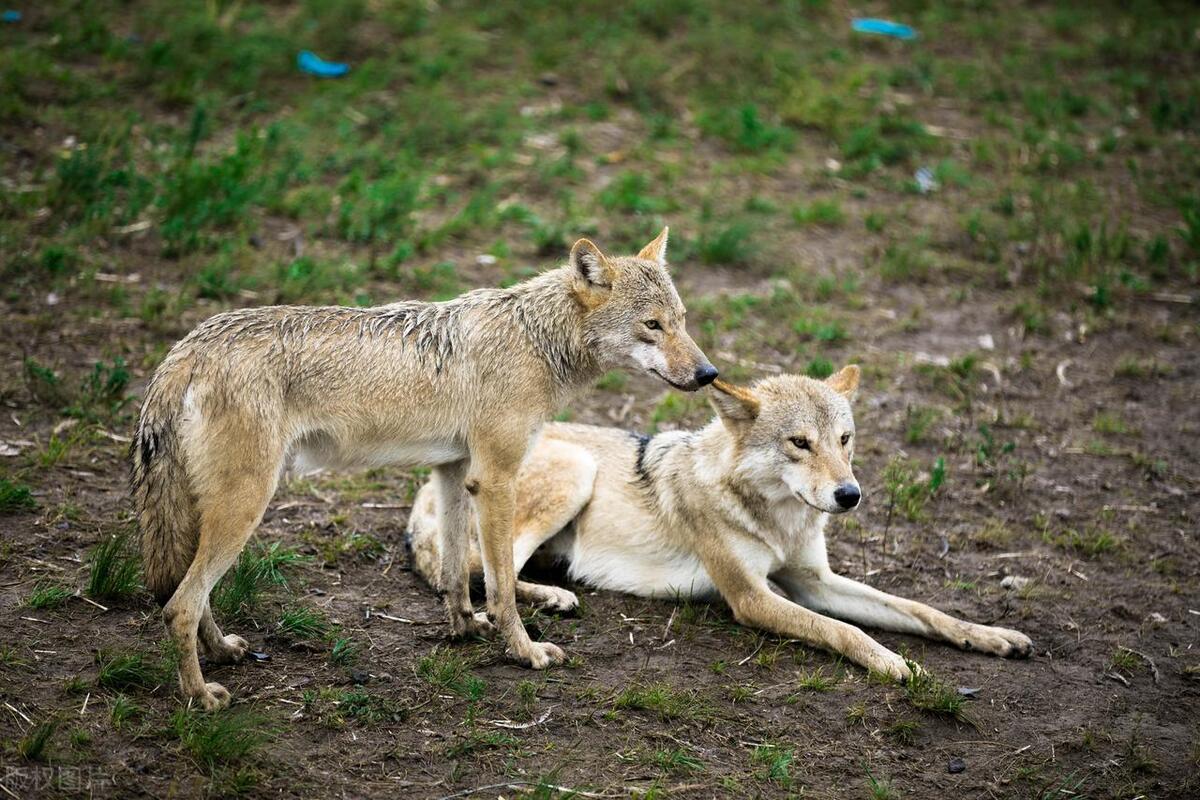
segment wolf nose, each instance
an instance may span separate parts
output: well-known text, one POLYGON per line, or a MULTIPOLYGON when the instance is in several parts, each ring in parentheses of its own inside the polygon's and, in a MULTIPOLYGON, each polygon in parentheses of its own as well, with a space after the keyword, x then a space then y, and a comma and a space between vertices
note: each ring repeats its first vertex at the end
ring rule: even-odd
POLYGON ((700 386, 706 386, 712 383, 718 376, 718 370, 711 364, 705 364, 697 369, 694 374, 695 381, 700 386))
POLYGON ((852 484, 844 484, 835 489, 834 496, 835 501, 841 508, 849 510, 857 506, 861 498, 861 493, 859 488, 852 484))

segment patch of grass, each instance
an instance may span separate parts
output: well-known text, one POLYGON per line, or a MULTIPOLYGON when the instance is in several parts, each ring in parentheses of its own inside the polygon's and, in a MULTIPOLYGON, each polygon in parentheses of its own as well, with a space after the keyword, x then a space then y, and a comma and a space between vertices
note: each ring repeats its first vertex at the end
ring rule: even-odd
POLYGON ((812 340, 826 344, 833 344, 844 341, 849 337, 841 321, 828 319, 825 315, 814 310, 808 316, 795 320, 792 325, 792 329, 803 339, 812 340))
POLYGON ((435 648, 430 654, 425 656, 417 664, 417 675, 425 680, 437 690, 453 693, 467 700, 476 701, 482 698, 486 690, 485 681, 470 672, 473 663, 456 650, 449 648, 435 648))
POLYGON ((698 255, 703 263, 717 265, 730 265, 746 263, 751 259, 754 251, 751 240, 754 230, 748 223, 737 221, 727 223, 705 226, 696 244, 698 255))
POLYGON ((99 669, 96 683, 103 688, 119 691, 134 689, 151 690, 169 680, 175 666, 170 658, 156 658, 139 651, 102 651, 97 652, 96 661, 99 669))
POLYGON ((940 412, 935 408, 923 406, 908 406, 906 409, 904 435, 905 442, 909 444, 920 444, 926 441, 931 427, 940 417, 940 412))
POLYGON ((794 138, 790 129, 774 124, 763 118, 758 107, 751 103, 737 108, 726 108, 708 111, 699 118, 700 127, 706 133, 723 139, 737 150, 746 153, 761 153, 767 151, 788 149, 794 138))
POLYGON ((793 781, 791 770, 795 755, 794 750, 783 748, 769 744, 757 745, 751 753, 751 763, 760 768, 760 773, 763 778, 784 788, 790 787, 793 781))
POLYGON ((119 693, 113 698, 110 709, 110 719, 114 729, 123 730, 127 724, 144 713, 144 709, 123 693, 119 693))
POLYGON ((1145 665, 1139 656, 1127 648, 1119 647, 1114 650, 1109 662, 1110 669, 1121 670, 1125 672, 1132 673, 1142 669, 1145 665))
POLYGON ((41 761, 46 759, 48 747, 58 725, 58 721, 54 719, 49 719, 31 727, 27 733, 17 743, 17 752, 23 758, 30 761, 41 761))
POLYGON ((705 401, 694 394, 685 395, 674 391, 668 391, 653 409, 650 418, 652 430, 657 431, 662 424, 667 423, 677 424, 684 421, 690 416, 706 409, 705 401))
POLYGON ((370 534, 355 531, 351 531, 331 538, 313 529, 302 534, 303 540, 317 549, 319 562, 326 565, 336 565, 342 558, 359 559, 377 559, 385 550, 383 543, 370 534))
POLYGON ((105 538, 93 549, 90 558, 90 569, 86 590, 87 595, 98 599, 119 600, 131 597, 138 591, 140 565, 139 560, 130 543, 130 536, 126 530, 105 538))
POLYGON ((840 202, 836 199, 828 199, 826 200, 816 200, 807 205, 798 205, 792 209, 792 217, 795 223, 803 227, 813 226, 834 227, 841 226, 845 221, 845 215, 840 202))
POLYGON ((911 746, 915 741, 917 732, 920 730, 920 722, 914 719, 903 717, 884 728, 884 733, 898 742, 906 746, 911 746))
POLYGON ((931 714, 950 717, 958 721, 974 724, 967 714, 964 697, 958 693, 956 689, 938 680, 933 674, 911 661, 906 661, 914 675, 905 683, 905 690, 908 700, 914 707, 931 714))
POLYGON ((1133 355, 1125 355, 1119 359, 1114 370, 1114 376, 1119 378, 1136 379, 1156 378, 1169 376, 1172 372, 1171 366, 1152 357, 1141 357, 1133 355))
POLYGON ((821 693, 830 691, 837 685, 838 681, 836 677, 825 675, 823 667, 801 674, 797 679, 797 686, 800 691, 821 693))
POLYGON ((605 373, 596 383, 596 388, 602 391, 620 392, 625 389, 628 379, 627 375, 623 372, 617 370, 613 370, 605 373))
POLYGON ((868 796, 872 800, 899 800, 900 794, 893 788, 891 779, 883 778, 876 778, 869 769, 866 772, 868 796))
POLYGON ((669 210, 670 204, 661 198, 653 196, 650 192, 651 184, 649 177, 641 172, 623 172, 614 179, 600 194, 598 199, 602 207, 608 210, 642 215, 662 213, 669 210))
POLYGON ((34 587, 26 601, 28 607, 38 609, 52 609, 61 606, 75 593, 69 588, 58 584, 42 581, 34 587))
POLYGON ((1131 429, 1118 414, 1110 412, 1098 412, 1093 419, 1093 430, 1099 433, 1109 435, 1123 435, 1131 433, 1131 429))
POLYGON ((26 485, 14 482, 6 478, 0 478, 0 513, 7 514, 12 514, 24 511, 33 511, 38 507, 30 488, 26 485))
POLYGON ((54 370, 41 364, 32 357, 26 357, 23 361, 23 373, 27 388, 34 401, 48 408, 59 409, 66 405, 71 394, 62 380, 54 370))
POLYGON ((828 359, 821 357, 816 357, 811 359, 805 368, 804 374, 818 380, 823 380, 833 374, 835 370, 833 363, 828 359))
POLYGON ((703 762, 682 748, 676 748, 672 750, 657 750, 650 756, 650 762, 665 772, 673 774, 685 774, 704 770, 703 762))
POLYGON ((125 393, 131 377, 123 358, 117 356, 110 365, 103 362, 95 363, 92 370, 85 378, 73 402, 64 409, 66 414, 86 421, 99 422, 117 418, 121 412, 133 399, 125 393))
POLYGON ((1081 531, 1071 528, 1066 529, 1055 535, 1049 535, 1044 538, 1060 547, 1091 558, 1101 556, 1116 550, 1121 546, 1121 542, 1110 530, 1094 527, 1089 527, 1081 531))
POLYGON ((530 680, 523 680, 517 683, 516 688, 520 716, 526 719, 532 719, 534 710, 536 704, 538 688, 537 684, 530 680))
POLYGON ((181 707, 171 716, 171 730, 181 743, 186 751, 202 768, 211 773, 221 767, 240 762, 250 757, 264 744, 273 738, 274 730, 262 715, 247 709, 227 709, 215 712, 206 712, 193 708, 181 707))
POLYGON ((891 459, 885 467, 881 477, 888 501, 885 535, 890 526, 893 514, 898 512, 910 521, 919 521, 923 516, 925 504, 935 495, 945 479, 945 463, 944 458, 939 457, 927 477, 919 475, 913 463, 897 455, 891 459))
POLYGON ((333 625, 322 611, 306 606, 298 605, 286 606, 281 612, 277 624, 279 634, 294 641, 323 641, 332 633, 333 625))
POLYGON ((933 256, 926 248, 923 237, 914 240, 890 245, 886 247, 879 263, 879 271, 882 278, 892 282, 924 282, 932 278, 937 268, 937 263, 933 256))
POLYGON ((329 657, 331 663, 336 665, 345 667, 353 665, 358 659, 360 655, 360 648, 356 642, 349 638, 343 637, 339 637, 334 640, 329 657))
POLYGON ((223 616, 233 618, 247 618, 258 608, 263 594, 273 587, 287 587, 286 571, 295 566, 308 562, 309 558, 278 542, 274 542, 269 545, 258 543, 243 550, 236 564, 221 580, 212 593, 211 602, 214 610, 223 616))
POLYGON ((496 749, 507 749, 517 747, 521 742, 514 736, 504 731, 486 731, 470 730, 466 735, 460 738, 446 749, 446 755, 451 758, 458 758, 475 754, 481 751, 496 749))
POLYGON ((613 709, 647 711, 657 716, 662 720, 695 718, 703 712, 696 693, 678 690, 666 683, 641 684, 635 683, 620 691, 613 699, 613 709))

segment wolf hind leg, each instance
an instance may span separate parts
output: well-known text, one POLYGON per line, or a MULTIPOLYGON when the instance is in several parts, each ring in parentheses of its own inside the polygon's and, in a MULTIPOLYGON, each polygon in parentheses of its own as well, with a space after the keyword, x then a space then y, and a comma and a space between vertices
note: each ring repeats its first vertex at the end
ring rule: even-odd
MULTIPOLYGON (((553 439, 542 439, 524 462, 518 474, 514 526, 514 569, 518 573, 536 550, 575 519, 592 496, 597 469, 595 458, 584 447, 553 439)), ((578 607, 578 599, 574 593, 562 588, 518 580, 516 584, 517 600, 551 611, 568 611, 578 607)))
POLYGON ((212 616, 211 603, 206 603, 200 620, 198 632, 199 640, 211 662, 221 664, 230 664, 240 662, 249 650, 249 644, 245 639, 234 634, 224 635, 212 616))
POLYGON ((230 702, 230 693, 219 683, 205 682, 198 660, 198 646, 201 636, 210 653, 215 652, 217 661, 234 654, 245 642, 238 637, 222 636, 211 616, 208 599, 212 588, 235 561, 260 521, 274 489, 281 452, 270 446, 255 447, 252 436, 242 437, 236 447, 215 448, 212 452, 224 453, 225 459, 210 477, 201 487, 200 510, 200 534, 196 552, 187 573, 164 609, 164 617, 179 654, 179 680, 184 696, 201 704, 207 710, 221 708, 230 702), (269 453, 265 456, 250 456, 232 464, 229 453, 269 453))
POLYGON ((437 492, 439 550, 441 557, 439 588, 442 593, 453 638, 494 635, 495 627, 485 613, 475 613, 469 595, 469 557, 476 526, 465 486, 468 462, 461 461, 436 467, 433 478, 437 492))

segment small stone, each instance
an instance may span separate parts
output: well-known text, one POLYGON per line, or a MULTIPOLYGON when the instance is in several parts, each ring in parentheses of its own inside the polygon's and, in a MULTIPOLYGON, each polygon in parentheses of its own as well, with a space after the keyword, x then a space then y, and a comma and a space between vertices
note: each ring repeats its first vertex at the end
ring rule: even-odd
POLYGON ((951 774, 956 774, 964 772, 966 769, 966 764, 964 760, 956 757, 949 760, 948 765, 948 772, 951 774))
POLYGON ((537 80, 544 86, 550 87, 555 86, 559 83, 559 77, 553 73, 546 72, 541 74, 537 80))
POLYGON ((489 254, 481 254, 476 257, 476 263, 482 266, 489 266, 497 263, 497 257, 489 254))
POLYGON ((1030 579, 1026 577, 1014 575, 1010 575, 1003 578, 1000 583, 1001 587, 1007 589, 1020 590, 1024 588, 1030 583, 1030 579))
POLYGON ((979 336, 977 341, 981 349, 990 351, 995 349, 995 345, 994 340, 991 334, 984 334, 979 336))
POLYGON ((349 672, 349 679, 356 685, 361 685, 367 683, 370 679, 370 674, 364 671, 355 669, 349 672))
POLYGON ((1159 612, 1152 612, 1147 618, 1151 623, 1158 624, 1165 624, 1170 620, 1159 612))
POLYGON ((979 688, 961 686, 957 688, 957 693, 961 696, 967 699, 977 699, 979 692, 979 688))

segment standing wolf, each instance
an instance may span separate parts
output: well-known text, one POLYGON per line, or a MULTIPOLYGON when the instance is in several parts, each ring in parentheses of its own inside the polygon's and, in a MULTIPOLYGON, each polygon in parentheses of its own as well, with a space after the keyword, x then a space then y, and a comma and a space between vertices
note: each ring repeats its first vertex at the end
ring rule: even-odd
MULTIPOLYGON (((848 366, 825 381, 786 375, 766 379, 750 388, 714 381, 712 400, 721 417, 699 431, 677 431, 646 438, 609 428, 560 424, 546 425, 518 475, 514 565, 518 570, 539 547, 567 562, 570 576, 592 586, 647 596, 704 596, 720 593, 739 622, 840 653, 857 664, 899 679, 911 676, 905 660, 848 622, 942 639, 963 648, 1004 656, 1028 656, 1033 643, 1019 631, 972 623, 833 573, 828 563, 824 531, 829 516, 857 507, 861 494, 851 468, 855 430, 849 402, 859 383, 858 367, 848 366)), ((439 585, 438 533, 434 491, 428 484, 417 495, 408 531, 417 571, 435 586, 439 585)), ((560 610, 576 606, 576 597, 564 589, 519 582, 516 591, 522 599, 560 610)))
POLYGON ((606 369, 632 363, 680 389, 694 390, 711 382, 718 373, 685 331, 683 306, 665 267, 666 229, 635 257, 606 257, 591 241, 579 240, 572 249, 569 264, 507 289, 481 289, 444 303, 401 302, 374 308, 316 307, 264 307, 222 313, 204 322, 172 349, 149 382, 132 448, 132 482, 147 585, 164 605, 164 617, 179 650, 181 691, 210 709, 228 703, 230 693, 218 683, 205 683, 198 662, 197 639, 212 661, 238 661, 249 647, 242 637, 221 634, 209 608, 209 592, 235 560, 261 519, 289 457, 301 470, 321 466, 345 468, 392 464, 433 466, 442 535, 440 573, 453 635, 490 633, 495 620, 515 658, 539 669, 564 658, 557 645, 531 642, 515 607, 512 533, 515 473, 543 420, 606 369), (472 613, 466 572, 471 524, 469 495, 474 498, 487 591, 488 615, 472 613))

